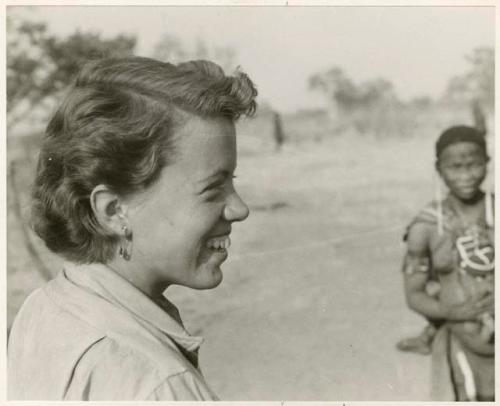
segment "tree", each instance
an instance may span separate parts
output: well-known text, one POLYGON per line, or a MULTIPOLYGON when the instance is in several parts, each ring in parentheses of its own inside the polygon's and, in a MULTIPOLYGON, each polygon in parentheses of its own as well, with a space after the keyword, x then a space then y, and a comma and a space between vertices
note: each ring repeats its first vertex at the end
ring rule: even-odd
POLYGON ((401 125, 396 117, 403 106, 398 98, 392 83, 384 78, 376 78, 358 84, 349 78, 340 67, 335 66, 327 71, 315 74, 309 78, 309 88, 323 93, 328 100, 330 117, 335 123, 337 129, 353 128, 360 133, 372 132, 378 134, 400 131, 401 125))
POLYGON ((153 56, 156 59, 166 62, 166 61, 174 63, 187 59, 187 55, 181 40, 177 37, 170 34, 163 34, 159 41, 154 45, 153 56))
POLYGON ((351 112, 362 109, 372 109, 378 106, 390 104, 396 104, 399 102, 393 86, 391 82, 385 79, 379 78, 370 80, 360 84, 356 84, 343 72, 341 68, 335 66, 328 71, 314 75, 309 78, 309 89, 322 92, 328 99, 333 109, 344 113, 351 112))
POLYGON ((359 104, 363 105, 367 107, 372 107, 377 104, 396 103, 397 101, 397 97, 392 83, 387 80, 382 78, 377 78, 379 79, 374 79, 361 84, 359 95, 359 104))
POLYGON ((445 99, 455 103, 461 103, 472 104, 477 103, 492 112, 494 109, 495 86, 494 81, 495 72, 494 51, 492 48, 484 47, 473 49, 473 51, 465 57, 469 65, 468 69, 465 73, 453 77, 448 83, 445 93, 445 99))
POLYGON ((347 77, 341 68, 335 66, 325 72, 316 74, 309 78, 309 88, 312 90, 317 90, 324 94, 332 105, 338 108, 349 109, 355 104, 358 97, 358 90, 350 78, 347 77))
POLYGON ((182 42, 181 38, 166 32, 155 45, 153 51, 153 57, 159 60, 175 64, 189 60, 210 60, 220 65, 225 72, 231 72, 236 66, 236 53, 234 49, 228 46, 209 46, 203 38, 199 37, 191 44, 182 42))
POLYGON ((49 74, 47 67, 50 63, 43 50, 43 45, 47 38, 46 26, 41 23, 19 22, 7 17, 7 121, 8 129, 17 118, 14 113, 17 107, 24 105, 25 107, 22 112, 26 111, 41 98, 41 94, 45 92, 45 87, 51 86, 51 83, 47 81, 49 74))
POLYGON ((23 21, 7 18, 7 127, 9 131, 30 111, 40 106, 67 86, 85 61, 106 57, 116 56, 116 57, 132 55, 136 42, 135 37, 121 35, 110 39, 102 39, 99 34, 82 32, 78 31, 66 38, 59 38, 50 34, 45 24, 31 21, 23 21))
POLYGON ((494 105, 495 87, 494 83, 495 79, 495 60, 494 49, 485 47, 484 48, 475 48, 470 55, 466 56, 466 60, 471 64, 470 70, 466 75, 468 81, 472 83, 472 87, 474 98, 491 109, 494 105))

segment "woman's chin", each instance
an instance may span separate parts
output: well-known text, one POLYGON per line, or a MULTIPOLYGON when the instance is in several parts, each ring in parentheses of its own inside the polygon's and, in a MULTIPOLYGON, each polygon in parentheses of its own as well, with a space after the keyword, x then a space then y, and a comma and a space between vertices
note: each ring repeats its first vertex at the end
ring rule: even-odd
POLYGON ((465 203, 474 203, 482 197, 482 193, 480 189, 471 187, 469 188, 465 188, 459 189, 454 191, 455 196, 460 200, 465 203))
POLYGON ((197 283, 193 287, 194 289, 203 290, 212 289, 218 286, 222 282, 223 278, 223 274, 220 266, 216 266, 209 264, 204 264, 197 271, 198 279, 197 283))
POLYGON ((204 248, 198 258, 196 268, 196 282, 192 287, 196 289, 211 289, 217 287, 222 282, 223 276, 221 266, 228 256, 228 251, 225 249, 212 249, 204 248))

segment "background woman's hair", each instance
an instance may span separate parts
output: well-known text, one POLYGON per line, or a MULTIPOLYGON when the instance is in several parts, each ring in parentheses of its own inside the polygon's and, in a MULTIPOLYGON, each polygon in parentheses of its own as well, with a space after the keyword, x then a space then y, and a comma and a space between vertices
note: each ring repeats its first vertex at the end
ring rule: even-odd
POLYGON ((449 145, 460 142, 471 142, 477 144, 483 151, 486 156, 487 152, 485 133, 476 128, 464 125, 457 125, 459 126, 454 126, 447 129, 442 133, 436 142, 435 147, 436 158, 439 160, 443 150, 449 145))
POLYGON ((98 223, 91 208, 90 195, 95 186, 103 184, 117 194, 126 195, 150 186, 159 176, 161 169, 171 161, 175 146, 171 139, 174 131, 188 113, 207 118, 221 116, 236 120, 242 115, 253 115, 256 109, 256 87, 245 73, 237 71, 234 76, 226 76, 220 66, 208 61, 192 61, 175 65, 141 57, 118 59, 105 59, 85 65, 61 105, 48 124, 40 153, 33 190, 32 227, 51 250, 70 260, 77 262, 106 262, 114 257, 117 237, 106 232, 98 223))

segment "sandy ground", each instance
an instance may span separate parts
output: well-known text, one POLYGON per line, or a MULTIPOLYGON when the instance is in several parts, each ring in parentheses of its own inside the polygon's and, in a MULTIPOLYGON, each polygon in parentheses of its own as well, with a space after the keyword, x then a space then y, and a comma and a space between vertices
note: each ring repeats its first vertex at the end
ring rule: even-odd
MULTIPOLYGON (((236 186, 253 211, 246 222, 234 226, 230 256, 223 268, 225 276, 221 285, 212 291, 195 291, 178 287, 169 288, 166 295, 179 307, 189 331, 206 337, 200 356, 201 365, 207 380, 222 400, 428 400, 430 358, 397 352, 394 345, 399 338, 419 331, 425 323, 405 307, 399 268, 404 247, 401 238, 406 224, 419 207, 432 197, 432 139, 424 137, 405 140, 340 137, 326 142, 286 146, 280 153, 241 151, 236 186)), ((8 321, 9 325, 26 295, 42 282, 23 249, 19 227, 9 215, 8 232, 8 321)), ((57 260, 44 252, 44 259, 57 271, 57 260)))
POLYGON ((206 339, 201 355, 201 363, 207 379, 223 400, 428 400, 430 358, 396 352, 394 345, 399 338, 419 330, 425 323, 405 307, 399 268, 404 247, 400 241, 406 222, 432 194, 432 157, 430 140, 386 141, 339 139, 328 143, 289 148, 277 155, 258 156, 242 156, 239 163, 240 191, 254 209, 246 222, 234 227, 232 254, 225 267, 225 279, 219 288, 208 292, 188 292, 184 289, 173 290, 170 295, 180 307, 192 332, 201 332, 206 339))

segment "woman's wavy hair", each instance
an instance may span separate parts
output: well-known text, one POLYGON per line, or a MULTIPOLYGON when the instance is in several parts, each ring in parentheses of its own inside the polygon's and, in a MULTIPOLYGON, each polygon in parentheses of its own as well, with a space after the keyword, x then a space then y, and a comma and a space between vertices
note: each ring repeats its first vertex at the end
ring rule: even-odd
POLYGON ((175 65, 141 57, 115 59, 105 59, 89 63, 83 67, 63 102, 48 124, 40 153, 33 190, 32 228, 45 242, 49 249, 67 259, 78 263, 107 262, 115 256, 117 236, 111 235, 100 226, 94 215, 90 202, 90 195, 95 186, 103 184, 117 194, 126 195, 146 188, 157 180, 163 167, 170 163, 176 147, 171 138, 187 113, 207 118, 223 116, 235 121, 242 115, 252 116, 256 109, 256 87, 245 73, 236 70, 235 76, 226 76, 221 68, 213 62, 198 60, 175 65))

